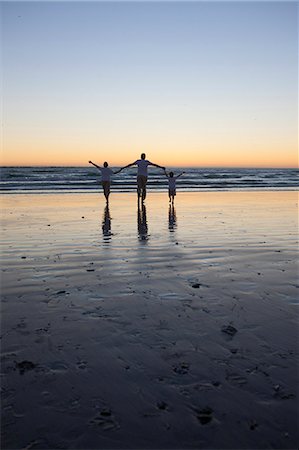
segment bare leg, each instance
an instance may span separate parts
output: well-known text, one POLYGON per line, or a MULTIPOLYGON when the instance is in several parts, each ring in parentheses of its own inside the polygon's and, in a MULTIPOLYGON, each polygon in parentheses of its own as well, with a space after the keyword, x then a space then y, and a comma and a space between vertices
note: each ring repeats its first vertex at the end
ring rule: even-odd
POLYGON ((138 206, 139 204, 139 203, 141 196, 141 191, 139 187, 138 186, 137 190, 138 206))
POLYGON ((146 197, 146 188, 143 188, 142 193, 142 201, 144 201, 146 197))
POLYGON ((108 187, 105 187, 104 190, 104 194, 107 204, 109 200, 109 196, 110 192, 108 187))
POLYGON ((107 205, 109 201, 110 189, 110 183, 106 182, 103 182, 103 193, 105 197, 106 201, 107 205))

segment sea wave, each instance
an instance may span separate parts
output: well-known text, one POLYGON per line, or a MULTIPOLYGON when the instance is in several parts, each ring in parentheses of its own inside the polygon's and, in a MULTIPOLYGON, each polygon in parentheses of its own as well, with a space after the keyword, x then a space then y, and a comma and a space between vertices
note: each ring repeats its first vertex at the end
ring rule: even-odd
MULTIPOLYGON (((184 175, 177 180, 177 189, 184 191, 247 190, 261 189, 266 190, 298 190, 298 179, 299 171, 295 169, 234 169, 180 168, 172 168, 175 174, 185 171, 184 175)), ((1 167, 0 193, 49 192, 57 191, 66 192, 93 192, 101 189, 101 179, 99 170, 89 167, 1 167)), ((112 177, 111 188, 117 192, 128 192, 136 190, 136 168, 131 168, 112 177)), ((168 182, 162 170, 154 168, 149 168, 148 190, 161 191, 168 189, 168 182)))

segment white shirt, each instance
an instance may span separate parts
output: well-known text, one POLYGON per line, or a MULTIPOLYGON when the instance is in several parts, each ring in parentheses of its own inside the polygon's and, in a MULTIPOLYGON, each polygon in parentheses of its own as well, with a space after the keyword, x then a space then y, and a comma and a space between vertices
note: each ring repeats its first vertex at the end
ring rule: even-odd
POLYGON ((101 172, 102 177, 102 181, 110 181, 110 176, 113 175, 113 171, 108 167, 102 167, 104 168, 99 168, 99 169, 101 172))
POLYGON ((153 164, 151 162, 147 160, 140 159, 133 162, 135 163, 133 164, 138 166, 138 171, 137 175, 147 176, 148 174, 147 169, 148 165, 149 165, 153 164))
POLYGON ((177 177, 170 177, 168 178, 169 188, 170 190, 174 190, 176 187, 176 181, 177 177))

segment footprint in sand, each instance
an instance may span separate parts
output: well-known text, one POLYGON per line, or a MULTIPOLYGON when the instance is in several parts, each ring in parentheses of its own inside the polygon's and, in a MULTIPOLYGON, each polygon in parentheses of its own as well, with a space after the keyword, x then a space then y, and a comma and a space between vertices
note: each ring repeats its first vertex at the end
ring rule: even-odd
POLYGON ((173 367, 173 371, 181 375, 186 374, 189 372, 189 367, 190 367, 189 363, 183 362, 178 365, 173 367))
POLYGON ((36 368, 37 366, 36 364, 30 361, 26 360, 25 360, 21 362, 15 362, 17 370, 18 369, 19 369, 19 373, 22 375, 26 372, 32 370, 36 368))
POLYGON ((87 361, 78 361, 76 365, 77 365, 77 368, 82 369, 82 370, 87 368, 87 361))
POLYGON ((105 431, 109 431, 116 430, 120 428, 120 426, 117 421, 116 421, 114 416, 109 408, 103 408, 100 413, 97 414, 94 418, 90 420, 90 424, 100 427, 101 429, 105 431))
POLYGON ((296 395, 292 393, 286 392, 282 386, 278 384, 279 385, 275 385, 273 388, 275 392, 274 393, 274 397, 277 398, 284 400, 289 399, 295 398, 296 396, 296 395))
POLYGON ((167 403, 163 401, 159 401, 158 403, 157 401, 157 408, 161 410, 166 410, 168 409, 168 405, 167 403))
POLYGON ((211 422, 213 418, 213 411, 210 407, 206 407, 200 410, 195 410, 198 421, 202 424, 200 425, 205 425, 211 422))
POLYGON ((221 329, 222 332, 232 337, 236 334, 238 330, 234 327, 231 325, 226 325, 228 326, 223 326, 221 329))

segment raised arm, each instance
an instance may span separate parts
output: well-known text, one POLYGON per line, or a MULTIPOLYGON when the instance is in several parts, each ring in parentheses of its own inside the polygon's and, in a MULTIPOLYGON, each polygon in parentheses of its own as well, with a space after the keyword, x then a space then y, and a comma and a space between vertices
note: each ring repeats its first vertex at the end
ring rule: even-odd
POLYGON ((115 173, 117 173, 123 170, 132 166, 136 164, 136 160, 135 162, 129 164, 125 166, 118 170, 119 171, 115 173))
POLYGON ((180 173, 180 174, 175 177, 178 178, 184 174, 186 173, 184 172, 180 173))
POLYGON ((167 178, 169 178, 169 174, 167 172, 165 168, 164 169, 164 173, 167 178))
POLYGON ((165 171, 165 167, 158 165, 154 163, 150 162, 150 165, 154 166, 161 169, 165 171))
POLYGON ((101 168, 99 166, 91 161, 88 162, 97 168, 101 168))

